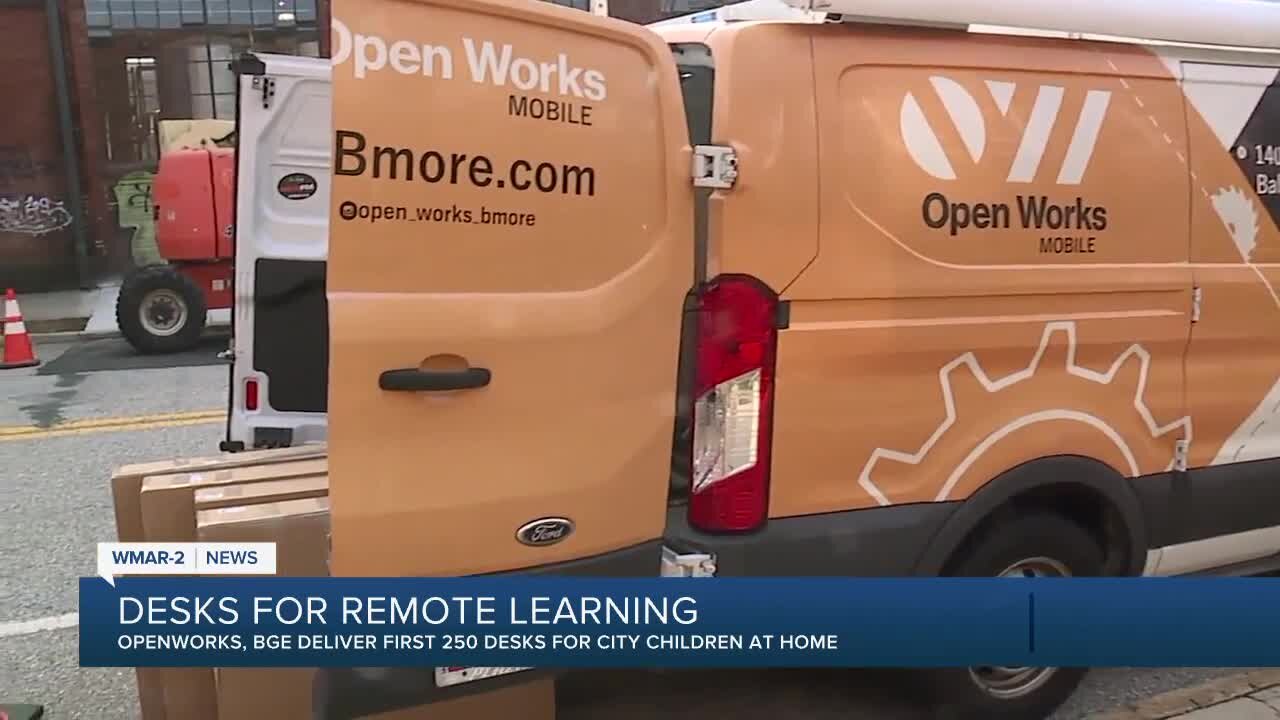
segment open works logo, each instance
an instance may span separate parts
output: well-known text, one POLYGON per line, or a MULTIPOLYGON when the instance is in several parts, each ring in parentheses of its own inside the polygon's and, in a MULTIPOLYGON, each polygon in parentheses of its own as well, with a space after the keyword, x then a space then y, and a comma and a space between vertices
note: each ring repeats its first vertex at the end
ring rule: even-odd
MULTIPOLYGON (((912 92, 906 93, 900 109, 900 130, 908 154, 923 171, 940 180, 957 180, 956 167, 938 131, 945 130, 943 137, 958 137, 973 165, 978 166, 988 154, 988 122, 982 105, 965 87, 952 78, 936 75, 928 79, 947 118, 927 118, 925 107, 935 107, 931 98, 920 99, 912 92), (944 126, 947 121, 951 126, 949 132, 944 126)), ((987 80, 983 83, 994 109, 1002 118, 1021 124, 1022 132, 1006 178, 1008 183, 1029 183, 1035 180, 1055 130, 1070 123, 1072 118, 1062 118, 1066 88, 1055 85, 1039 85, 1029 114, 1024 120, 1010 117, 1010 110, 1019 84, 1007 81, 987 80)), ((1094 89, 1087 92, 1072 129, 1069 144, 1056 178, 1058 185, 1079 185, 1093 157, 1112 96, 1110 91, 1094 89)))
POLYGON ((371 73, 389 70, 398 74, 450 80, 462 74, 474 83, 529 92, 538 92, 602 102, 607 96, 607 79, 603 71, 574 64, 566 52, 558 52, 544 57, 522 54, 514 44, 460 37, 460 47, 400 39, 390 40, 377 35, 353 32, 344 22, 335 17, 331 22, 333 36, 332 63, 335 68, 349 63, 355 79, 365 79, 371 73))

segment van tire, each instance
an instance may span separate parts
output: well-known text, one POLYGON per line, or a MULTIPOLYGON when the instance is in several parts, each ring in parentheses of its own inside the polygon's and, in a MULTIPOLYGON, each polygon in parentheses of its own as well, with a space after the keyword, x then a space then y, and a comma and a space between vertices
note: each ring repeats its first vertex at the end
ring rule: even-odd
POLYGON ((198 343, 207 319, 207 304, 203 290, 188 277, 171 266, 162 264, 145 266, 134 271, 124 278, 116 305, 116 317, 118 328, 125 339, 138 351, 145 354, 168 354, 190 349, 198 343), (144 320, 143 312, 149 315, 144 320))
MULTIPOLYGON (((1034 512, 991 527, 965 545, 945 574, 960 577, 995 577, 1020 565, 1035 576, 1062 576, 1064 571, 1074 577, 1100 576, 1104 568, 1104 552, 1093 536, 1085 529, 1063 516, 1048 512, 1034 512)), ((1076 689, 1087 673, 1087 668, 1055 668, 1048 675, 1022 685, 1022 694, 1009 693, 1001 697, 989 681, 985 684, 977 678, 993 676, 976 668, 932 670, 930 686, 938 717, 950 720, 1042 720, 1050 716, 1076 689)))

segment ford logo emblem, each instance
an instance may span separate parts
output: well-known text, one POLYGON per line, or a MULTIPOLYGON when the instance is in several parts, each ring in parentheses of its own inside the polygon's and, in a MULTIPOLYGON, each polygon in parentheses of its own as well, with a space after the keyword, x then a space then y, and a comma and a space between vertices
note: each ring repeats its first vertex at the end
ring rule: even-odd
POLYGON ((529 546, 546 546, 555 544, 567 538, 574 531, 574 525, 572 521, 566 518, 542 518, 528 523, 519 528, 516 533, 516 537, 519 542, 529 546))

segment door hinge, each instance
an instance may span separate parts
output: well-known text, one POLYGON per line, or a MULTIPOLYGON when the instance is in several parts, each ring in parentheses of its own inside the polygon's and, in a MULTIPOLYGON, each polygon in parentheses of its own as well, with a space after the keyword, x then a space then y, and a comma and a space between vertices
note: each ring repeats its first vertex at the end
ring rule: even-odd
POLYGON ((275 94, 275 79, 267 76, 257 76, 252 79, 252 87, 261 92, 263 109, 269 109, 271 100, 275 94))
POLYGON ((1193 288, 1192 303, 1192 311, 1191 322, 1195 323, 1199 321, 1201 315, 1202 299, 1202 288, 1197 286, 1193 288))
POLYGON ((1186 472, 1188 463, 1189 440, 1184 439, 1180 439, 1175 442, 1175 449, 1173 466, 1173 470, 1179 472, 1186 472))
POLYGON ((712 145, 698 145, 694 147, 692 175, 695 187, 730 189, 734 184, 738 175, 738 158, 734 149, 728 146, 712 145))

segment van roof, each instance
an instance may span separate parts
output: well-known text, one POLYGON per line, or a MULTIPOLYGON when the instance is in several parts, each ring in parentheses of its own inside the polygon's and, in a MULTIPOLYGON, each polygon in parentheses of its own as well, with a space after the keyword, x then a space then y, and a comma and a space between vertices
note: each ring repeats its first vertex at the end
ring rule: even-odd
POLYGON ((715 27, 730 23, 778 22, 785 23, 854 22, 947 28, 972 32, 1208 48, 1257 53, 1280 53, 1280 0, 1073 0, 1069 3, 1054 0, 880 0, 750 0, 654 23, 648 26, 664 35, 669 27, 693 24, 715 27))

